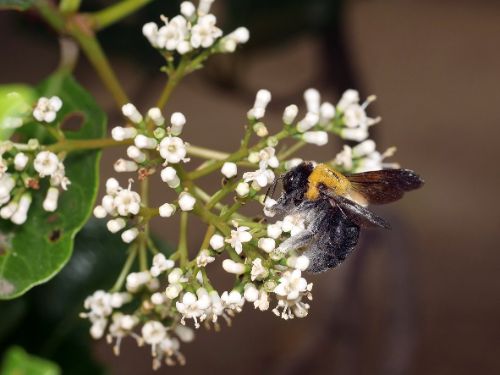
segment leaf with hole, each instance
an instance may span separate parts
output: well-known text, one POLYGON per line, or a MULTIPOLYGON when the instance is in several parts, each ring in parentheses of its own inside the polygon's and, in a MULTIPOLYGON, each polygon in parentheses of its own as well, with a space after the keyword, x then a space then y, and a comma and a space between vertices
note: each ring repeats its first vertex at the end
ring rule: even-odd
MULTIPOLYGON (((54 213, 49 213, 43 210, 42 203, 45 197, 46 186, 33 194, 33 200, 26 223, 20 227, 0 219, 0 299, 10 299, 21 295, 29 289, 50 279, 65 265, 72 253, 74 237, 84 224, 91 213, 98 187, 98 166, 101 152, 88 150, 70 153, 65 160, 66 174, 71 182, 68 190, 62 193, 59 199, 59 209, 54 213)), ((65 119, 76 116, 81 119, 81 126, 64 131, 66 139, 91 139, 100 138, 104 135, 106 119, 105 115, 92 98, 71 76, 57 73, 41 84, 38 90, 39 96, 59 96, 63 102, 63 107, 58 113, 58 118, 65 119)), ((43 126, 37 125, 37 139, 51 139, 44 132, 43 126)), ((32 132, 34 124, 28 124, 25 129, 21 127, 21 132, 32 132)))

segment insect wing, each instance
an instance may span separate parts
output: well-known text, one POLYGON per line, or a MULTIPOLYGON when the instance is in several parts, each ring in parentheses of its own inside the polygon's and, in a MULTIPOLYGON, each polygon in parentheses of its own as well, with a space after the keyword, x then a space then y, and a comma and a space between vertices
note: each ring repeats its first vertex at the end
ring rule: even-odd
POLYGON ((336 205, 347 217, 350 220, 354 223, 362 227, 379 227, 387 229, 390 229, 390 224, 380 217, 372 212, 351 200, 341 196, 338 196, 334 194, 330 194, 331 201, 330 201, 332 205, 336 205))
POLYGON ((413 190, 422 186, 424 182, 415 172, 405 169, 383 169, 385 170, 372 171, 345 176, 351 182, 353 189, 365 197, 369 203, 378 204, 386 204, 401 199, 405 192, 413 190))

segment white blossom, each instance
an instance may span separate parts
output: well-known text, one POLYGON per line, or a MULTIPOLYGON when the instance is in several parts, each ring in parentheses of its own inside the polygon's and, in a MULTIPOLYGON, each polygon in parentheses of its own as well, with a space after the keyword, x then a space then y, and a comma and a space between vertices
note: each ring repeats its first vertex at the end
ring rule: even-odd
POLYGON ((58 189, 54 187, 50 187, 48 190, 47 194, 43 202, 43 206, 44 210, 50 212, 54 212, 57 208, 59 195, 59 191, 58 189))
POLYGON ((180 184, 180 180, 175 169, 172 167, 168 166, 162 170, 161 173, 161 179, 169 185, 169 187, 173 188, 177 188, 180 184))
POLYGON ((243 248, 242 244, 251 241, 252 237, 251 233, 249 231, 250 228, 245 226, 238 226, 235 230, 231 230, 231 235, 230 239, 226 239, 226 242, 230 244, 235 250, 238 254, 241 254, 243 248))
POLYGON ((252 188, 259 189, 265 187, 273 182, 275 178, 275 174, 272 170, 263 168, 259 168, 259 169, 253 172, 245 172, 243 175, 244 182, 252 182, 252 188))
POLYGON ((166 329, 163 324, 157 321, 147 321, 143 326, 141 331, 144 341, 148 344, 152 345, 156 345, 160 343, 166 336, 166 329))
POLYGON ((21 152, 18 152, 14 158, 14 166, 17 171, 21 171, 24 170, 29 160, 29 157, 25 154, 21 152))
POLYGON ((49 151, 41 151, 36 155, 34 162, 34 166, 35 170, 39 173, 40 177, 50 176, 54 174, 57 170, 59 164, 59 160, 56 154, 49 151))
POLYGON ((244 287, 244 296, 245 300, 251 303, 256 302, 259 297, 259 292, 255 285, 251 283, 247 283, 244 287))
POLYGON ((272 147, 268 146, 261 150, 258 155, 259 155, 259 167, 260 169, 264 169, 269 167, 271 168, 275 168, 279 167, 279 161, 277 157, 276 156, 276 152, 274 147, 272 147))
POLYGON ((133 161, 120 158, 115 162, 113 166, 115 171, 118 173, 130 172, 134 172, 138 170, 138 165, 133 161))
POLYGON ((170 123, 171 121, 171 126, 170 130, 172 135, 177 136, 181 134, 184 126, 186 123, 186 117, 180 112, 176 112, 171 115, 170 123))
POLYGON ((216 17, 212 14, 207 14, 199 17, 196 24, 192 27, 191 32, 191 36, 190 41, 192 48, 207 48, 211 47, 214 43, 216 39, 222 36, 222 32, 216 25, 216 17))
POLYGON ((239 197, 244 197, 248 195, 250 191, 250 187, 248 183, 244 182, 239 182, 235 190, 239 197))
POLYGON ((33 111, 33 117, 37 120, 41 122, 51 123, 56 119, 57 113, 61 108, 63 103, 60 98, 56 96, 52 96, 51 98, 41 97, 38 101, 33 111))
POLYGON ((124 189, 119 191, 114 199, 114 204, 119 215, 123 216, 127 216, 131 214, 136 216, 139 212, 140 208, 141 198, 138 193, 133 191, 129 189, 124 189))
POLYGON ((156 139, 140 134, 139 134, 134 138, 134 142, 137 147, 141 149, 154 149, 157 147, 157 143, 156 139))
MULTIPOLYGON (((258 242, 258 247, 265 251, 265 252, 270 253, 275 249, 276 245, 275 239, 271 238, 261 237, 258 242)), ((281 230, 280 233, 281 235, 281 230)))
POLYGON ((195 14, 196 10, 196 8, 192 2, 188 1, 185 1, 181 3, 180 7, 180 11, 183 16, 187 19, 191 19, 195 14))
POLYGON ((236 312, 240 312, 242 311, 242 307, 244 304, 245 300, 239 291, 235 290, 230 291, 229 294, 226 290, 221 296, 221 300, 225 309, 228 309, 236 312))
POLYGON ((215 257, 211 256, 211 254, 208 250, 204 249, 203 249, 196 258, 196 263, 198 267, 206 267, 210 262, 211 264, 214 260, 215 262, 215 257))
POLYGON ((292 104, 286 107, 283 113, 282 119, 284 123, 288 125, 292 124, 295 120, 298 114, 298 108, 297 106, 292 104))
POLYGON ((219 250, 223 248, 224 246, 224 237, 219 234, 215 234, 211 236, 209 243, 213 250, 219 250))
POLYGON ((251 280, 253 281, 266 279, 269 274, 268 268, 267 270, 262 263, 262 259, 260 258, 256 258, 252 261, 251 276, 251 280))
POLYGON ((140 148, 134 145, 130 145, 127 149, 127 156, 137 163, 143 163, 146 159, 146 154, 140 150, 140 148))
POLYGON ((274 224, 269 224, 267 227, 267 233, 268 237, 269 237, 276 240, 277 239, 281 236, 282 232, 281 226, 281 222, 278 222, 274 224))
POLYGON ((126 243, 130 243, 138 236, 139 232, 137 228, 132 228, 123 232, 121 235, 122 240, 126 243))
POLYGON ((17 209, 10 219, 14 224, 18 225, 22 225, 27 219, 27 214, 29 210, 32 200, 31 194, 27 193, 26 193, 21 196, 21 197, 19 201, 17 209))
POLYGON ((170 217, 174 214, 176 210, 176 206, 172 204, 166 203, 159 207, 159 215, 162 217, 170 217))
POLYGON ((285 216, 281 224, 282 230, 283 232, 290 233, 291 236, 295 236, 301 232, 305 229, 305 225, 304 220, 302 216, 298 214, 292 214, 294 215, 289 215, 285 216))
POLYGON ((141 271, 143 272, 134 272, 129 274, 126 279, 126 287, 127 291, 133 293, 137 292, 140 288, 147 284, 151 279, 151 277, 150 273, 146 271, 141 271))
POLYGON ((163 116, 160 108, 156 107, 153 107, 149 109, 147 115, 149 119, 151 119, 156 126, 161 126, 164 124, 165 120, 163 116))
POLYGON ((187 192, 181 192, 179 196, 178 202, 179 206, 182 211, 189 211, 193 210, 194 206, 195 206, 196 200, 192 195, 187 192))
POLYGON ((122 114, 126 117, 132 122, 136 124, 139 124, 143 119, 142 115, 140 113, 135 106, 131 103, 128 103, 122 106, 122 114))
POLYGON ((181 161, 186 161, 186 156, 187 152, 186 147, 184 142, 181 138, 177 137, 166 137, 160 142, 159 149, 160 155, 164 158, 167 163, 171 163, 175 164, 181 161))
POLYGON ((327 144, 328 142, 328 133, 324 131, 307 131, 302 135, 302 139, 304 142, 314 144, 318 146, 322 146, 327 144))
POLYGON ((253 107, 248 113, 248 117, 255 119, 260 119, 264 117, 266 108, 271 100, 271 92, 265 89, 262 89, 257 92, 255 102, 253 107))
POLYGON ((246 270, 246 268, 244 264, 237 262, 234 261, 230 259, 226 259, 222 262, 222 266, 225 271, 229 273, 236 274, 236 275, 243 274, 246 270))
POLYGON ((112 138, 116 141, 123 141, 125 140, 134 138, 137 134, 137 130, 135 128, 131 127, 126 127, 116 126, 111 130, 111 134, 112 138))
POLYGON ((237 167, 236 163, 230 162, 225 162, 222 167, 221 169, 221 173, 227 178, 231 178, 237 175, 237 167))
POLYGON ((118 218, 110 220, 107 223, 107 229, 112 233, 116 233, 123 229, 126 225, 126 221, 122 218, 118 218))

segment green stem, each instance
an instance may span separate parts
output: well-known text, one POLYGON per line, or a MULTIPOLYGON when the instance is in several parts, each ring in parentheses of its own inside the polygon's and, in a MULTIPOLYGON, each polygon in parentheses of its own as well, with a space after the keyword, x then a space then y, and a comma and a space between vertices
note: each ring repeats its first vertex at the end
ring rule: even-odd
POLYGON ((298 141, 289 148, 278 154, 278 156, 277 156, 279 160, 284 160, 288 158, 305 146, 307 145, 307 143, 301 140, 302 141, 298 141))
POLYGON ((49 146, 46 149, 53 152, 67 151, 68 152, 80 150, 98 149, 128 145, 132 144, 133 140, 117 141, 111 138, 104 138, 102 139, 74 140, 65 139, 49 146))
POLYGON ((153 0, 123 0, 102 10, 96 12, 89 15, 92 21, 95 30, 101 30, 105 28, 135 12, 153 0))
POLYGON ((59 8, 61 12, 66 14, 75 12, 79 9, 81 1, 82 0, 61 0, 60 5, 59 3, 59 8))
POLYGON ((187 56, 183 56, 177 68, 168 78, 167 84, 165 86, 156 105, 158 108, 163 109, 166 105, 170 97, 172 92, 185 75, 188 62, 189 61, 187 56))
POLYGON ((128 274, 129 274, 131 268, 137 255, 137 251, 138 249, 136 245, 133 245, 133 246, 129 248, 129 254, 123 267, 117 280, 114 285, 111 289, 111 292, 116 292, 120 291, 128 274))
POLYGON ((226 159, 229 155, 230 154, 226 153, 201 147, 190 145, 187 146, 187 151, 188 155, 210 160, 222 160, 226 159))
POLYGON ((178 250, 180 257, 180 265, 183 266, 187 265, 188 259, 187 234, 188 212, 184 211, 181 213, 180 224, 180 235, 179 239, 178 250))

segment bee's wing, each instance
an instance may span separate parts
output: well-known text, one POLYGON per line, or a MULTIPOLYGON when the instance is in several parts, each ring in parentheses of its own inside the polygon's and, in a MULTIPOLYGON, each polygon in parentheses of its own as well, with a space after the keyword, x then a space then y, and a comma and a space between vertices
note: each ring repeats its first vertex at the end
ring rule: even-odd
POLYGON ((416 189, 422 186, 424 182, 415 172, 405 169, 385 169, 383 170, 373 171, 349 175, 345 177, 351 182, 353 189, 366 198, 369 203, 378 204, 384 204, 399 200, 403 196, 405 192, 416 189))
POLYGON ((362 227, 378 227, 386 229, 391 229, 390 224, 380 217, 372 212, 351 200, 341 196, 337 195, 330 191, 327 190, 322 192, 327 195, 330 199, 331 204, 340 208, 341 212, 343 212, 347 217, 350 220, 354 223, 362 227))

